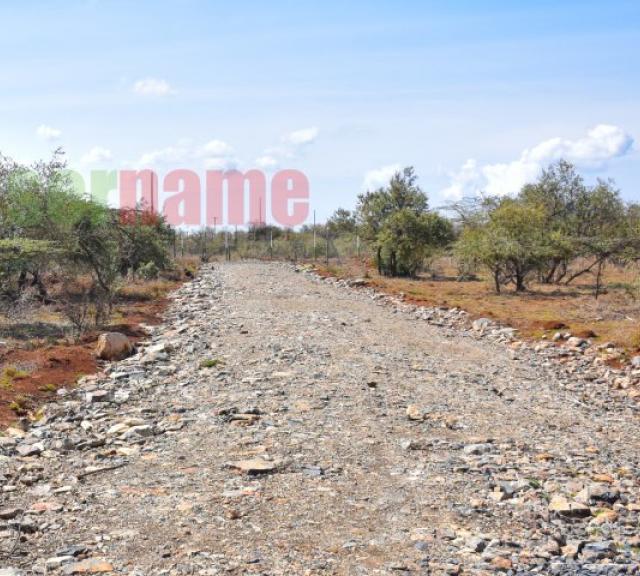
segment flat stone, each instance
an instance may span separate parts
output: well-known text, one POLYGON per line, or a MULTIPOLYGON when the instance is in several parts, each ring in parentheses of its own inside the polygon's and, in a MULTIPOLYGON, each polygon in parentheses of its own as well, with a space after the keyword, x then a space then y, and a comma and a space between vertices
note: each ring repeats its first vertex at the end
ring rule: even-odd
POLYGON ((111 397, 110 391, 106 390, 95 390, 95 391, 87 393, 86 398, 87 403, 93 403, 106 402, 110 401, 111 397))
POLYGON ((551 501, 549 505, 549 511, 556 512, 562 516, 570 518, 585 518, 590 516, 591 514, 589 507, 579 502, 571 502, 561 496, 555 496, 551 501))
POLYGON ((40 454, 44 451, 44 444, 37 442, 39 443, 27 444, 21 443, 16 449, 16 451, 20 456, 25 457, 36 456, 40 454))
POLYGON ((50 558, 45 561, 45 565, 47 569, 56 569, 69 562, 73 561, 73 556, 59 556, 50 558))
POLYGON ((92 574, 110 572, 114 569, 111 563, 103 560, 95 559, 89 559, 83 561, 65 565, 63 569, 63 573, 68 575, 79 574, 92 574))
POLYGON ((252 474, 268 473, 274 471, 277 467, 275 463, 270 461, 267 461, 261 458, 253 458, 255 459, 244 460, 233 462, 229 466, 233 468, 245 473, 252 474))
POLYGON ((490 327, 493 323, 490 319, 486 318, 479 318, 472 323, 472 327, 474 331, 481 332, 490 327))
POLYGON ((19 508, 7 508, 0 510, 0 519, 5 520, 10 520, 16 517, 24 511, 19 508))
POLYGON ((417 405, 409 404, 406 410, 406 414, 408 419, 414 421, 420 421, 425 420, 428 416, 428 412, 426 409, 418 407, 417 405))
POLYGON ((477 444, 471 444, 467 445, 463 448, 463 452, 468 455, 480 455, 485 454, 491 452, 493 448, 492 444, 486 443, 481 443, 477 444))

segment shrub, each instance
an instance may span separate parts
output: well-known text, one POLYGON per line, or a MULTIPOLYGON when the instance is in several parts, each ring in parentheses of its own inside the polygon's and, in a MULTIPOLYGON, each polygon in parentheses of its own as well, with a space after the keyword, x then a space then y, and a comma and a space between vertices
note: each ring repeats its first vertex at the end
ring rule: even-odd
POLYGON ((154 261, 150 261, 140 266, 139 273, 142 278, 146 280, 154 280, 158 278, 160 272, 158 267, 154 261))

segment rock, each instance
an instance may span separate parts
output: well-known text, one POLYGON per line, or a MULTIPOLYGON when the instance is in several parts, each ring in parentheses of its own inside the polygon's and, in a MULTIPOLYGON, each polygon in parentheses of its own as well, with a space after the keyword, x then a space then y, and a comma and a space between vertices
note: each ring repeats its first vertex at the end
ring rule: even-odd
POLYGON ((144 438, 150 437, 154 435, 154 431, 152 426, 147 424, 148 425, 140 425, 134 426, 126 430, 122 436, 128 440, 144 438))
POLYGON ((7 568, 0 568, 0 576, 22 576, 23 572, 16 568, 9 567, 7 568))
POLYGON ((25 457, 36 456, 41 454, 44 450, 44 444, 37 442, 39 443, 27 444, 21 443, 16 449, 16 451, 20 456, 25 457))
POLYGON ((573 559, 577 557, 579 553, 582 546, 581 542, 574 541, 566 543, 566 545, 561 547, 561 555, 565 557, 573 559))
POLYGON ((133 344, 129 340, 124 334, 116 332, 102 333, 99 337, 96 350, 96 356, 101 359, 110 361, 123 359, 131 355, 134 350, 133 344))
POLYGON ((86 401, 89 403, 94 403, 107 402, 111 400, 111 392, 107 390, 96 390, 86 394, 86 401))
POLYGON ((548 507, 549 511, 556 512, 560 515, 569 518, 585 518, 590 516, 591 514, 589 507, 579 502, 571 502, 561 496, 555 496, 551 501, 548 507))
POLYGON ((639 355, 631 358, 630 363, 632 367, 636 368, 640 368, 640 355, 639 355))
POLYGON ((470 444, 463 447, 463 452, 468 455, 480 455, 485 454, 491 452, 493 448, 492 444, 486 443, 478 443, 476 444, 470 444))
POLYGON ((504 571, 512 570, 511 569, 513 565, 511 560, 507 558, 501 556, 497 556, 492 559, 491 563, 493 567, 499 570, 504 571))
POLYGON ((422 421, 428 418, 429 413, 427 409, 421 408, 414 404, 410 404, 406 410, 406 414, 409 420, 416 421, 422 421))
POLYGON ((501 492, 505 494, 507 498, 512 498, 520 492, 528 490, 531 487, 527 481, 522 480, 517 482, 501 482, 499 486, 501 492))
POLYGON ((604 524, 617 522, 618 518, 618 513, 613 510, 603 510, 599 511, 590 523, 597 526, 604 524))
POLYGON ((575 495, 575 500, 584 504, 593 505, 599 502, 603 502, 609 504, 614 504, 619 499, 620 495, 619 491, 608 486, 591 485, 585 488, 575 495))
POLYGON ((10 521, 9 525, 15 529, 21 530, 19 531, 26 534, 31 534, 35 533, 39 530, 39 526, 36 523, 30 516, 25 516, 20 519, 15 519, 10 521))
POLYGON ((124 422, 120 422, 120 423, 115 424, 108 429, 106 433, 109 436, 118 435, 124 432, 130 428, 131 426, 124 422))
POLYGON ((474 331, 478 332, 482 332, 491 326, 494 323, 490 319, 486 318, 479 318, 472 323, 472 327, 474 331))
POLYGON ((597 560, 614 557, 616 553, 616 547, 614 542, 610 541, 596 541, 594 542, 589 542, 585 543, 580 553, 582 557, 586 557, 591 560, 597 560))
POLYGON ((275 471, 277 467, 274 462, 265 460, 261 458, 253 458, 255 459, 237 461, 230 464, 231 467, 247 474, 256 474, 267 473, 275 471))
POLYGON ((73 556, 57 556, 48 559, 45 561, 45 565, 48 570, 60 568, 63 565, 73 561, 73 556))
POLYGON ((486 547, 487 543, 483 538, 477 537, 471 537, 466 543, 466 547, 473 552, 478 553, 482 552, 486 547))
POLYGON ((100 573, 111 572, 115 569, 112 564, 106 561, 97 559, 90 559, 65 565, 62 572, 67 575, 82 574, 95 574, 100 573))
POLYGON ((19 508, 8 508, 0 510, 0 519, 5 520, 9 520, 14 518, 21 514, 23 510, 19 508))
POLYGON ((568 338, 566 342, 567 346, 571 348, 581 348, 588 345, 588 341, 582 338, 573 336, 573 337, 568 338))

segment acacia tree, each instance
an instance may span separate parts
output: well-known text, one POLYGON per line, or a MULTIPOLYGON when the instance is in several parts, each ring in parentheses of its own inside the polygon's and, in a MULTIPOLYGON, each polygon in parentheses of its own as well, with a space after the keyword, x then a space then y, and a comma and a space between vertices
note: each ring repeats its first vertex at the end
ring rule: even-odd
POLYGON ((525 291, 530 277, 549 256, 550 248, 548 239, 544 236, 544 210, 538 206, 532 206, 517 199, 505 198, 493 204, 483 212, 477 214, 473 221, 464 228, 457 242, 455 250, 460 259, 471 259, 488 269, 491 273, 496 292, 500 293, 502 284, 513 283, 517 292, 525 291))
POLYGON ((394 174, 387 186, 361 194, 358 198, 356 216, 363 238, 375 248, 378 269, 380 274, 414 276, 424 261, 425 257, 435 249, 449 242, 452 236, 452 229, 450 223, 434 212, 429 212, 427 196, 417 184, 417 175, 412 167, 408 167, 394 174))
POLYGON ((327 221, 327 225, 332 234, 338 235, 343 234, 352 234, 356 232, 356 215, 348 209, 338 208, 327 221))
POLYGON ((524 204, 541 207, 545 214, 544 228, 549 242, 549 260, 540 267, 540 278, 544 283, 559 282, 565 278, 569 271, 569 266, 575 257, 575 239, 581 236, 588 225, 582 212, 584 207, 588 204, 589 190, 573 165, 562 159, 546 168, 535 183, 525 185, 518 196, 524 204))
POLYGON ((637 253, 640 245, 640 227, 633 225, 635 210, 626 207, 613 183, 609 181, 599 181, 593 186, 587 186, 570 163, 561 161, 550 166, 535 183, 526 185, 515 198, 485 200, 470 212, 466 211, 461 237, 455 249, 461 262, 480 262, 491 271, 497 292, 504 283, 513 282, 517 291, 523 291, 532 275, 536 273, 543 282, 569 283, 586 274, 593 274, 595 281, 595 297, 600 294, 602 287, 602 273, 607 263, 637 253))

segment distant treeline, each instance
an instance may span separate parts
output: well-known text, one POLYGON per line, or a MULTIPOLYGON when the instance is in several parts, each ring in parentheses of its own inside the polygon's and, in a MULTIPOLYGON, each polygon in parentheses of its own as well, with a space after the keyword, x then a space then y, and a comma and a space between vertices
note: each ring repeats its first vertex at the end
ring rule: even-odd
POLYGON ((640 204, 625 204, 613 182, 600 180, 594 185, 587 185, 571 163, 560 161, 549 166, 535 182, 525 185, 515 197, 482 197, 464 200, 448 207, 449 219, 429 209, 427 196, 417 185, 414 170, 409 167, 395 174, 387 186, 359 195, 356 211, 337 210, 327 224, 337 232, 357 232, 367 244, 381 273, 392 276, 415 276, 436 254, 449 253, 455 257, 461 278, 472 276, 482 268, 490 273, 497 293, 506 285, 513 285, 516 291, 524 291, 532 279, 545 283, 569 283, 586 274, 594 275, 596 297, 601 289, 602 271, 608 263, 622 264, 640 259, 640 204))

